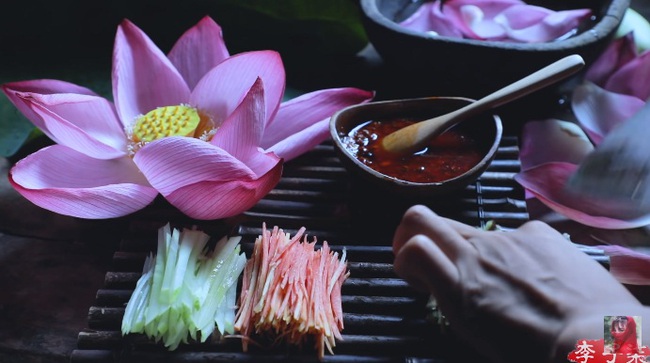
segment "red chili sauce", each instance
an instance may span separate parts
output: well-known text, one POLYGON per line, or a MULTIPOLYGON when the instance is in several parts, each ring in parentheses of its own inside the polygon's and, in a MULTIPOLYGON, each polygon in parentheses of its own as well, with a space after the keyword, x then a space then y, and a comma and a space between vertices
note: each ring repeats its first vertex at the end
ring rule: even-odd
POLYGON ((461 175, 476 165, 484 157, 475 140, 470 137, 452 129, 445 132, 432 140, 425 149, 412 155, 396 156, 384 150, 381 143, 383 137, 399 129, 414 123, 416 121, 405 119, 397 119, 384 121, 369 121, 352 130, 348 135, 346 149, 360 161, 369 167, 383 174, 403 180, 421 183, 441 182, 461 175))

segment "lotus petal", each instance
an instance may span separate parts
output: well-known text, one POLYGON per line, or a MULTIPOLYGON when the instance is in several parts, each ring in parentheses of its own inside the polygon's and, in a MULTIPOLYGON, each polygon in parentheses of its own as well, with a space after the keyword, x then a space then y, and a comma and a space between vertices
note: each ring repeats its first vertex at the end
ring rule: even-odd
POLYGON ((472 39, 489 40, 501 40, 505 38, 507 34, 505 28, 498 22, 493 20, 498 19, 498 15, 495 19, 490 18, 486 19, 485 15, 482 9, 474 5, 465 5, 460 8, 461 17, 466 25, 466 30, 464 34, 467 37, 472 39))
POLYGON ((495 16, 495 20, 507 28, 515 30, 518 29, 525 29, 536 25, 543 21, 554 12, 542 7, 523 4, 515 4, 510 6, 495 16))
POLYGON ((613 73, 607 80, 603 88, 616 93, 634 96, 645 101, 650 95, 650 82, 642 81, 650 79, 650 51, 642 54, 624 64, 613 73))
MULTIPOLYGON (((589 152, 588 143, 583 139, 573 145, 567 142, 571 138, 557 138, 561 133, 551 128, 546 129, 537 124, 525 125, 521 159, 523 171, 514 177, 526 190, 527 197, 533 195, 551 209, 581 224, 606 229, 623 229, 634 228, 650 224, 650 215, 641 215, 637 208, 614 200, 596 196, 592 194, 579 196, 565 187, 568 179, 575 171, 583 159, 579 156, 589 152), (551 143, 553 152, 545 151, 542 145, 551 143)), ((637 80, 650 77, 650 58, 644 54, 638 58, 632 34, 628 33, 625 37, 615 40, 602 54, 586 72, 585 81, 573 90, 571 106, 576 119, 591 141, 597 147, 606 136, 621 123, 629 119, 639 111, 646 103, 643 97, 650 93, 650 86, 637 80)))
POLYGON ((326 140, 329 136, 328 122, 324 123, 320 121, 328 121, 333 114, 346 107, 354 104, 365 103, 374 97, 374 93, 353 88, 336 88, 310 92, 283 103, 274 120, 266 126, 261 146, 262 148, 279 150, 280 147, 273 146, 292 136, 293 142, 281 148, 285 150, 278 155, 286 160, 291 160, 287 153, 294 155, 299 154, 326 140), (311 141, 300 142, 302 132, 315 136, 308 137, 311 141), (303 151, 291 151, 291 145, 303 151), (316 123, 320 126, 315 127, 316 123))
POLYGON ((116 36, 113 57, 113 95, 116 108, 123 123, 128 126, 139 116, 147 113, 155 108, 186 103, 189 99, 190 89, 181 75, 165 55, 151 40, 144 32, 128 20, 124 20, 118 28, 116 36))
POLYGON ((586 71, 584 79, 592 82, 603 88, 610 76, 617 70, 637 56, 633 33, 630 32, 625 36, 618 38, 611 42, 609 46, 598 57, 586 71))
POLYGON ((411 30, 419 32, 433 32, 437 35, 451 37, 462 38, 463 36, 459 26, 443 14, 442 9, 441 0, 436 0, 438 1, 424 3, 409 17, 401 22, 400 25, 411 30))
POLYGON ((42 94, 50 94, 67 93, 94 96, 98 96, 98 94, 89 89, 66 81, 50 79, 39 79, 35 80, 31 80, 14 82, 8 83, 3 85, 3 88, 9 89, 15 92, 20 92, 42 94))
POLYGON ((49 137, 53 138, 48 132, 41 118, 32 111, 30 104, 25 102, 24 99, 36 94, 46 95, 51 94, 65 93, 94 96, 98 96, 94 92, 86 88, 65 81, 46 79, 23 81, 9 83, 2 85, 3 91, 14 106, 34 124, 34 126, 42 130, 49 137))
POLYGON ((504 38, 506 34, 502 25, 495 22, 494 18, 513 5, 518 5, 523 3, 517 0, 447 0, 443 6, 443 12, 450 20, 454 24, 459 28, 465 37, 472 39, 482 39, 499 40, 504 38))
POLYGON ((567 34, 577 29, 582 21, 590 16, 592 12, 590 9, 581 9, 562 11, 551 11, 547 9, 536 6, 524 5, 516 5, 507 9, 494 20, 503 25, 506 30, 508 39, 526 43, 546 42, 558 39, 567 34))
POLYGON ((650 285, 650 255, 633 250, 622 246, 614 245, 600 245, 595 247, 603 250, 610 259, 610 271, 617 279, 621 283, 632 285, 650 285))
POLYGON ((267 149, 267 151, 272 152, 281 157, 282 157, 285 162, 295 158, 310 150, 321 143, 325 140, 330 137, 329 132, 329 120, 325 119, 312 125, 301 131, 290 136, 267 149))
POLYGON ((593 145, 586 135, 579 126, 574 123, 553 119, 531 121, 524 124, 522 131, 520 154, 521 167, 523 171, 539 165, 550 162, 566 162, 574 164, 580 163, 588 153, 594 149, 593 145))
POLYGON ((30 105, 33 112, 38 115, 48 136, 57 143, 68 147, 93 158, 104 159, 120 158, 126 156, 126 137, 122 126, 111 103, 102 97, 74 94, 63 94, 41 95, 33 94, 19 96, 26 104, 30 105))
POLYGON ((223 124, 211 141, 212 144, 224 150, 236 158, 243 161, 257 176, 265 173, 277 164, 277 158, 270 158, 259 150, 259 146, 264 130, 265 115, 264 92, 261 79, 258 78, 254 85, 241 103, 223 124))
POLYGON ((229 57, 229 53, 226 47, 223 37, 221 28, 211 17, 206 16, 196 25, 184 33, 178 40, 173 47, 168 56, 171 61, 186 81, 190 89, 193 89, 199 81, 206 73, 224 60, 229 57))
POLYGON ((598 145, 607 134, 615 127, 622 122, 630 118, 644 106, 645 102, 642 100, 632 96, 611 92, 601 88, 590 82, 584 82, 575 88, 572 94, 572 109, 577 119, 594 144, 598 145))
POLYGON ((420 32, 432 31, 440 35, 482 40, 529 42, 527 43, 552 41, 568 34, 577 29, 582 21, 591 15, 591 10, 587 8, 561 11, 555 11, 538 6, 530 5, 518 0, 447 0, 443 2, 439 0, 434 2, 424 2, 417 11, 399 24, 405 27, 420 32))
POLYGON ((219 126, 229 114, 230 115, 239 104, 258 78, 262 80, 264 86, 266 114, 265 124, 274 117, 282 99, 285 87, 285 76, 284 67, 278 53, 273 51, 252 51, 254 52, 241 53, 230 57, 215 67, 202 78, 193 91, 190 97, 190 104, 207 112, 219 126))
POLYGON ((158 192, 150 186, 129 158, 103 160, 91 158, 72 149, 59 145, 54 145, 42 149, 21 160, 10 171, 10 181, 14 188, 22 195, 36 205, 60 214, 89 219, 113 218, 126 215, 143 208, 154 200, 158 192))
POLYGON ((271 153, 261 154, 270 160, 264 163, 271 167, 262 174, 256 174, 246 165, 218 147, 193 138, 181 137, 169 137, 149 143, 135 155, 134 161, 153 186, 173 205, 190 217, 200 219, 212 219, 228 217, 240 213, 254 205, 275 186, 281 177, 282 165, 281 159, 271 153))
POLYGON ((622 206, 618 206, 610 200, 591 198, 570 193, 565 188, 568 179, 577 169, 577 165, 568 163, 554 162, 536 166, 517 174, 515 180, 551 209, 573 220, 585 225, 605 229, 622 229, 635 228, 650 224, 650 215, 633 215, 622 206))
MULTIPOLYGON (((231 217, 248 210, 256 204, 276 186, 281 177, 283 164, 276 158, 277 162, 273 168, 266 173, 254 179, 225 180, 205 181, 183 187, 178 189, 165 197, 169 202, 190 217, 203 220, 210 220, 231 217)), ((274 157, 271 153, 267 155, 274 157)))
POLYGON ((203 141, 188 137, 167 137, 147 144, 135 154, 133 160, 140 170, 151 184, 155 188, 165 197, 180 187, 208 180, 222 180, 253 179, 258 176, 243 162, 237 159, 222 149, 203 141))

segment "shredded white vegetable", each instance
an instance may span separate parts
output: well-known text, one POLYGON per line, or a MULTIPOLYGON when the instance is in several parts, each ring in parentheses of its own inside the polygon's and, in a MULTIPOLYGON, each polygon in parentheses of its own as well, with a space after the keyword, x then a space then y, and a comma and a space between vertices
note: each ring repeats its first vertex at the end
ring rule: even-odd
POLYGON ((237 283, 246 263, 246 257, 239 244, 241 237, 221 238, 211 252, 206 247, 210 237, 201 231, 186 229, 182 231, 171 229, 169 223, 158 230, 158 246, 156 255, 151 254, 146 258, 142 274, 126 306, 121 329, 123 335, 131 333, 141 333, 157 341, 161 340, 169 350, 174 350, 182 343, 187 343, 189 338, 203 342, 216 330, 222 335, 234 334, 237 283))

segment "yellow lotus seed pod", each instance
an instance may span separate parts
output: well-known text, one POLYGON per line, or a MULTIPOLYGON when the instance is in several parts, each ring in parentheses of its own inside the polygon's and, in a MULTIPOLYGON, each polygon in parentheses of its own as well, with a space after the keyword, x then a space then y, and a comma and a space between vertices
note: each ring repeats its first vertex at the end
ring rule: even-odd
POLYGON ((170 136, 182 136, 193 137, 201 119, 200 115, 196 109, 188 106, 180 105, 156 108, 138 119, 133 129, 133 138, 135 142, 148 142, 170 136))

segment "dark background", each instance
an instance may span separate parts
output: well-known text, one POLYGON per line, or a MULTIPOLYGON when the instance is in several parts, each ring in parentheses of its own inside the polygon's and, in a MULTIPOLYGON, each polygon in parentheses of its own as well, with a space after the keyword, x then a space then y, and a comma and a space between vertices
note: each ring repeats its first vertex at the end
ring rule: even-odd
MULTIPOLYGON (((182 2, 146 0, 140 1, 77 0, 65 1, 32 0, 28 2, 13 2, 0 12, 0 82, 37 78, 55 78, 68 80, 89 87, 106 96, 110 96, 110 62, 115 29, 122 19, 129 18, 146 32, 166 52, 176 39, 205 15, 210 15, 223 27, 226 43, 231 53, 256 49, 274 49, 280 51, 286 66, 289 87, 296 92, 329 87, 354 86, 369 89, 379 88, 387 70, 365 44, 363 31, 354 20, 356 2, 327 0, 288 1, 283 11, 289 15, 307 11, 300 6, 324 6, 327 11, 316 11, 314 16, 287 21, 282 18, 235 5, 235 1, 186 0, 182 2), (337 11, 347 15, 336 18, 337 11)), ((36 207, 17 194, 3 176, 0 180, 0 362, 67 362, 71 351, 75 349, 78 332, 87 327, 87 313, 103 280, 116 247, 115 232, 102 223, 83 221, 54 214, 36 207)), ((8 107, 3 95, 0 124, 18 115, 8 107)), ((650 2, 633 0, 631 6, 646 16, 650 16, 650 2)), ((630 241, 640 237, 647 244, 647 235, 625 230, 619 237, 630 241)), ((11 160, 0 158, 0 173, 6 176, 11 160)), ((23 137, 24 132, 16 132, 15 138, 23 137)), ((5 128, 3 137, 13 132, 5 128)))

